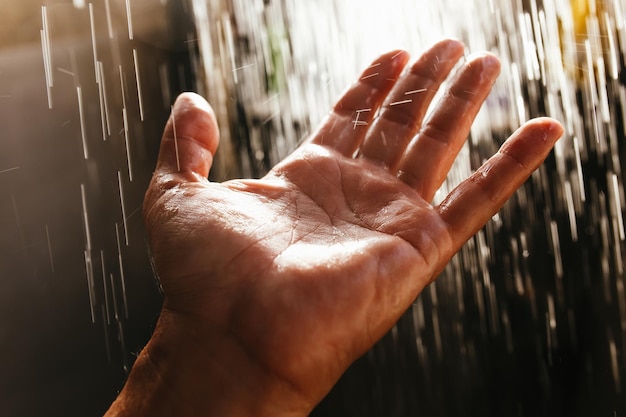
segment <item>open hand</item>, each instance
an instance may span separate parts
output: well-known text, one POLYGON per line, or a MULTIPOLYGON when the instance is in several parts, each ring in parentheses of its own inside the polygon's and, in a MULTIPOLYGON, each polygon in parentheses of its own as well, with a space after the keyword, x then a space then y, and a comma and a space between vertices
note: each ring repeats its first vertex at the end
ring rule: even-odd
POLYGON ((499 73, 499 61, 489 53, 475 56, 462 65, 427 120, 423 120, 435 93, 463 55, 465 47, 455 40, 438 42, 405 71, 408 53, 395 50, 376 59, 337 103, 328 117, 305 143, 261 179, 210 183, 207 178, 218 143, 218 129, 212 109, 201 97, 187 93, 178 98, 164 134, 157 167, 143 207, 155 266, 165 294, 163 311, 153 338, 143 353, 154 378, 168 387, 160 402, 168 395, 182 403, 169 411, 177 415, 308 415, 350 364, 381 338, 462 246, 486 222, 541 163, 563 131, 552 119, 534 119, 515 132, 498 152, 435 207, 430 203, 469 133, 470 126, 499 73))

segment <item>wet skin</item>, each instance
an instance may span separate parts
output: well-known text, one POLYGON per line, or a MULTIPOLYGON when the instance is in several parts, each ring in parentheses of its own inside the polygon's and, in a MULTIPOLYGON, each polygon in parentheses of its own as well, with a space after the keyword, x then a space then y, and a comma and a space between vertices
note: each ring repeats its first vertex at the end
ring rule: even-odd
POLYGON ((214 183, 206 180, 218 145, 218 130, 212 108, 196 94, 180 95, 164 134, 157 167, 145 199, 144 212, 152 253, 165 296, 162 314, 152 339, 137 360, 124 391, 109 411, 110 415, 240 415, 305 416, 322 399, 348 366, 384 335, 466 241, 481 228, 545 158, 563 131, 558 123, 547 118, 530 121, 515 132, 493 157, 435 207, 430 203, 447 174, 499 72, 499 61, 490 54, 473 55, 459 68, 430 117, 424 118, 433 96, 465 52, 462 44, 451 39, 437 43, 407 68, 408 53, 394 50, 373 62, 334 107, 328 117, 303 145, 260 179, 214 183))

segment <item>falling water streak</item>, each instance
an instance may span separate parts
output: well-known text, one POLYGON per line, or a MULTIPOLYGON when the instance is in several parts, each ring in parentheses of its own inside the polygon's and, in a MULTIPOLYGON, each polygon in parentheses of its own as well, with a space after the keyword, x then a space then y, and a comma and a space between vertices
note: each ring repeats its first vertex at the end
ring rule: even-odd
POLYGON ((119 228, 117 223, 115 223, 116 237, 117 246, 118 252, 118 257, 120 274, 120 278, 122 286, 123 303, 124 305, 125 318, 128 318, 128 307, 126 290, 125 279, 123 264, 123 260, 121 248, 119 232, 119 228))
POLYGON ((17 166, 19 167, 14 167, 2 170, 0 170, 0 174, 1 174, 17 170, 21 167, 17 166))
POLYGON ((546 312, 547 328, 548 352, 550 360, 552 359, 552 350, 558 349, 558 339, 556 331, 557 324, 556 319, 554 298, 551 294, 547 294, 547 303, 548 311, 546 312))
POLYGON ((436 349, 438 359, 441 360, 443 357, 443 348, 441 334, 440 324, 438 315, 438 311, 436 308, 431 311, 432 317, 432 322, 433 328, 434 338, 436 349))
POLYGON ((547 311, 545 314, 545 322, 546 342, 546 346, 548 359, 548 363, 551 367, 553 365, 552 356, 554 348, 553 345, 552 332, 550 328, 549 321, 549 314, 547 311))
POLYGON ((91 237, 89 223, 89 218, 87 209, 86 196, 85 188, 84 184, 81 184, 81 196, 82 202, 83 220, 85 229, 85 233, 86 245, 87 251, 91 251, 92 248, 91 243, 91 237))
POLYGON ((107 325, 111 325, 108 321, 108 317, 106 317, 105 308, 102 304, 101 307, 101 314, 102 318, 103 330, 105 342, 105 346, 107 357, 107 364, 111 364, 112 361, 111 354, 110 344, 107 325))
POLYGON ((580 147, 578 137, 574 136, 573 140, 575 152, 576 166, 579 190, 581 201, 584 202, 586 201, 586 196, 582 166, 580 151, 580 147))
POLYGON ((44 64, 48 104, 49 109, 53 108, 52 94, 51 90, 54 84, 52 68, 53 67, 50 43, 49 24, 47 13, 47 7, 42 5, 42 30, 40 31, 44 64))
MULTIPOLYGON (((597 115, 597 105, 598 101, 597 92, 597 88, 595 80, 593 64, 593 59, 590 40, 586 39, 584 43, 585 48, 587 79, 588 81, 587 86, 591 101, 592 119, 594 130, 596 143, 601 145, 601 142, 599 129, 597 115)), ((601 148, 599 153, 603 153, 603 149, 601 148)))
POLYGON ((411 98, 406 100, 403 100, 389 103, 389 105, 387 106, 392 107, 398 105, 407 104, 412 102, 411 98))
POLYGON ((230 16, 224 16, 220 21, 224 35, 227 45, 228 56, 230 61, 231 69, 233 76, 233 82, 238 85, 238 77, 236 69, 235 53, 235 49, 233 39, 233 33, 230 21, 230 16))
MULTIPOLYGON (((423 329, 424 324, 423 317, 423 310, 421 298, 418 297, 414 303, 411 307, 412 323, 415 336, 415 341, 417 346, 421 341, 421 333, 423 329)), ((418 351, 419 354, 419 348, 418 351)))
POLYGON ((133 182, 133 172, 132 168, 130 147, 129 138, 129 128, 127 108, 126 101, 126 94, 124 84, 125 80, 122 65, 119 65, 119 73, 121 90, 122 102, 123 127, 125 142, 126 153, 128 169, 129 177, 129 181, 133 182))
POLYGON ((379 72, 378 72, 371 74, 362 77, 361 76, 360 81, 368 80, 367 79, 375 77, 379 75, 379 72))
POLYGON ((101 78, 102 74, 100 70, 102 63, 99 61, 96 63, 97 73, 101 75, 98 77, 98 89, 99 103, 101 124, 103 141, 106 141, 107 135, 107 119, 105 106, 104 101, 104 91, 103 93, 104 87, 101 78))
POLYGON ((356 115, 355 120, 352 121, 353 125, 353 129, 356 129, 357 126, 364 126, 368 124, 366 121, 363 121, 359 120, 361 113, 367 112, 371 112, 371 108, 367 108, 365 109, 360 109, 355 111, 356 115))
POLYGON ((541 27, 537 5, 536 0, 530 0, 531 10, 530 17, 531 19, 534 39, 533 44, 535 48, 536 63, 538 72, 537 75, 537 79, 541 81, 544 86, 546 82, 545 59, 545 54, 543 44, 543 39, 541 31, 541 27))
POLYGON ((435 281, 428 287, 429 289, 429 293, 431 300, 432 306, 436 308, 438 305, 437 286, 437 282, 435 281))
POLYGON ((104 306, 106 309, 106 321, 107 325, 110 325, 110 318, 109 301, 108 290, 106 281, 107 277, 104 258, 104 251, 100 249, 100 258, 101 262, 102 278, 103 290, 105 302, 104 306))
POLYGON ((123 364, 123 368, 127 375, 130 370, 130 366, 128 360, 124 331, 123 324, 121 320, 117 320, 118 334, 122 356, 123 364))
MULTIPOLYGON (((114 316, 117 327, 118 336, 118 340, 119 340, 123 358, 123 367, 126 372, 129 368, 126 353, 125 339, 123 329, 122 321, 119 314, 119 310, 118 306, 115 285, 114 280, 114 276, 111 272, 110 276, 111 292, 113 296, 114 310, 114 316)), ((116 229, 117 231, 117 224, 116 229)))
POLYGON ((178 172, 180 172, 180 164, 179 153, 177 135, 174 110, 172 105, 171 112, 171 116, 173 131, 174 142, 177 167, 178 172))
POLYGON ((133 57, 136 79, 137 91, 139 106, 140 116, 140 120, 144 122, 144 114, 142 94, 140 78, 137 49, 133 49, 133 57))
POLYGON ((110 137, 111 133, 110 120, 110 115, 108 101, 106 84, 106 80, 104 74, 104 70, 103 63, 99 62, 100 81, 102 88, 103 97, 104 101, 105 117, 107 129, 107 133, 110 137))
POLYGON ((619 75, 618 63, 619 59, 617 55, 613 30, 613 24, 608 13, 604 13, 605 20, 605 24, 607 28, 607 36, 609 48, 608 49, 608 53, 610 58, 609 65, 609 71, 610 75, 613 80, 617 80, 619 75))
POLYGON ((124 129, 125 147, 127 160, 129 179, 132 183, 133 179, 133 176, 131 162, 130 146, 129 139, 129 134, 128 117, 126 108, 123 108, 123 121, 124 129))
POLYGON ((611 364, 612 373, 615 385, 615 389, 618 394, 621 390, 620 371, 617 354, 617 350, 615 342, 609 328, 609 348, 611 364))
POLYGON ((11 194, 11 198, 13 211, 15 219, 16 225, 19 228, 21 228, 21 222, 18 210, 16 201, 15 196, 14 194, 11 194))
POLYGON ((51 269, 53 273, 55 272, 54 263, 53 253, 52 248, 50 236, 49 229, 48 225, 46 223, 45 227, 47 242, 48 248, 48 252, 51 269))
MULTIPOLYGON (((510 240, 511 253, 513 258, 512 263, 514 267, 513 275, 514 279, 514 286, 518 296, 524 296, 526 291, 525 291, 521 269, 521 261, 519 258, 519 245, 517 240, 515 237, 511 237, 510 240)), ((460 271, 456 273, 460 276, 460 271)))
POLYGON ((569 220, 571 237, 574 242, 578 242, 578 234, 576 216, 573 198, 572 187, 570 181, 565 181, 565 194, 568 214, 569 220))
POLYGON ((474 280, 474 294, 477 307, 479 315, 480 328, 483 335, 487 334, 486 318, 484 297, 481 282, 478 280, 474 280))
POLYGON ((70 65, 71 74, 74 79, 74 84, 78 86, 77 74, 79 73, 79 69, 76 56, 76 52, 75 48, 71 47, 69 51, 70 65))
POLYGON ((277 111, 273 113, 264 119, 261 123, 261 125, 264 125, 268 123, 272 120, 280 116, 280 110, 277 110, 277 111))
POLYGON ((563 268, 561 255, 560 248, 560 242, 559 237, 558 226, 556 221, 552 220, 550 223, 550 235, 552 246, 554 258, 556 275, 558 279, 561 279, 563 275, 563 268))
POLYGON ((95 297, 95 290, 93 280, 93 271, 91 259, 89 252, 85 249, 84 256, 88 288, 88 292, 89 296, 91 317, 92 323, 96 324, 95 323, 95 306, 96 302, 95 297))
POLYGON ((84 160, 88 160, 88 152, 86 136, 86 131, 84 113, 83 104, 82 91, 80 86, 76 87, 78 102, 79 112, 79 116, 81 131, 81 136, 82 140, 84 160))
MULTIPOLYGON (((554 298, 549 294, 547 295, 548 307, 548 311, 549 327, 552 331, 556 330, 557 324, 556 320, 555 307, 554 298)), ((556 337, 552 338, 556 340, 556 337)))
POLYGON ((128 26, 128 35, 130 40, 133 40, 134 37, 133 32, 133 26, 132 22, 131 9, 130 0, 126 0, 126 10, 128 26))
POLYGON ((612 194, 616 219, 618 223, 619 238, 623 241, 625 240, 624 221, 623 223, 622 209, 620 199, 620 190, 618 182, 617 174, 612 174, 611 176, 612 194))
POLYGON ((51 89, 52 87, 49 80, 50 77, 47 74, 50 70, 49 69, 50 64, 46 61, 50 60, 49 51, 46 50, 45 41, 45 35, 43 30, 41 30, 42 48, 43 52, 44 66, 44 71, 46 72, 46 86, 48 105, 49 109, 53 108, 52 92, 51 89))
POLYGON ((54 84, 53 80, 51 52, 50 41, 49 23, 46 6, 42 6, 42 39, 44 47, 44 60, 46 65, 45 68, 45 75, 49 86, 52 87, 54 84))
POLYGON ((518 22, 520 30, 520 36, 523 48, 523 54, 526 66, 526 80, 532 81, 536 79, 535 72, 535 66, 536 56, 534 43, 531 38, 532 26, 530 17, 528 13, 519 13, 518 18, 519 22, 518 22))
POLYGON ((511 63, 511 77, 513 81, 514 94, 518 117, 517 124, 521 124, 526 122, 528 118, 526 112, 525 100, 522 91, 520 80, 520 76, 517 63, 511 63))
POLYGON ((491 284, 486 287, 487 293, 488 298, 490 306, 490 324, 494 335, 498 335, 500 332, 500 320, 501 315, 499 310, 497 293, 497 289, 495 285, 491 284))
POLYGON ((404 93, 404 95, 411 95, 419 93, 428 91, 428 89, 426 88, 420 88, 422 89, 411 90, 404 93))
POLYGON ((127 108, 126 102, 125 85, 124 87, 125 82, 124 73, 122 65, 119 65, 118 68, 119 72, 120 84, 121 91, 122 105, 123 109, 127 108))
POLYGON ((596 60, 597 75, 598 95, 599 93, 598 99, 600 106, 600 113, 602 117, 602 121, 607 124, 610 123, 610 114, 607 87, 605 67, 604 61, 602 57, 598 57, 596 60))
POLYGON ((110 4, 110 0, 104 0, 106 17, 107 23, 108 34, 110 39, 114 39, 114 34, 112 25, 111 12, 110 4))
POLYGON ((256 65, 255 63, 250 63, 252 64, 248 64, 238 67, 235 68, 234 67, 233 72, 237 72, 242 70, 245 69, 252 67, 256 65))
POLYGON ((92 46, 93 52, 94 68, 96 81, 99 85, 99 79, 100 75, 98 69, 97 45, 94 19, 93 4, 89 2, 88 6, 89 12, 90 25, 92 46))
POLYGON ((121 207, 123 224, 124 229, 125 239, 126 246, 129 246, 129 235, 127 225, 127 221, 126 210, 125 206, 123 188, 122 179, 120 171, 117 172, 118 179, 119 191, 121 207))
POLYGON ((502 312, 502 322, 504 329, 505 338, 507 350, 508 354, 513 354, 514 348, 512 332, 509 316, 507 310, 503 309, 502 312))
POLYGON ((554 31, 550 30, 547 22, 546 13, 544 10, 539 10, 539 20, 541 40, 541 51, 542 55, 540 63, 542 72, 542 86, 547 87, 551 77, 549 73, 552 63, 555 63, 554 68, 558 68, 557 59, 562 60, 560 48, 556 47, 558 43, 558 31, 554 31))
POLYGON ((114 317, 116 321, 119 321, 119 309, 117 299, 117 294, 114 280, 114 276, 111 272, 109 275, 111 288, 111 292, 113 300, 113 307, 114 317))

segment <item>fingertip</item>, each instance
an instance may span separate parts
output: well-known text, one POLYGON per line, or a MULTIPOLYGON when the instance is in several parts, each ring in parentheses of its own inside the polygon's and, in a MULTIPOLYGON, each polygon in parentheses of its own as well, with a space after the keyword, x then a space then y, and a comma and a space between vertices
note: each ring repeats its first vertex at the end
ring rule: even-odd
POLYGON ((219 132, 214 111, 207 101, 198 94, 186 92, 178 96, 174 104, 168 121, 165 128, 162 140, 155 174, 162 178, 171 174, 180 182, 200 177, 207 178, 219 142, 219 132))
POLYGON ((394 49, 382 55, 382 58, 391 60, 393 62, 402 62, 408 60, 409 56, 409 52, 404 49, 394 49))
POLYGON ((549 117, 540 117, 529 120, 520 127, 514 135, 516 136, 520 136, 527 142, 535 142, 536 145, 541 147, 545 146, 551 148, 562 136, 564 132, 563 126, 557 121, 549 117))
POLYGON ((183 113, 184 112, 191 109, 196 109, 205 111, 212 114, 213 110, 209 103, 207 102, 205 98, 198 94, 193 92, 182 92, 176 99, 172 107, 174 111, 183 113))
POLYGON ((465 47, 464 43, 458 39, 451 37, 440 40, 433 45, 428 49, 433 50, 439 50, 444 51, 445 54, 455 56, 461 55, 464 53, 465 47))
POLYGON ((383 54, 373 61, 371 65, 367 68, 365 70, 361 76, 360 80, 362 81, 379 74, 381 74, 382 70, 384 75, 395 78, 408 61, 410 56, 406 50, 402 49, 394 49, 383 54), (387 66, 387 68, 379 68, 382 66, 387 66))
POLYGON ((562 137, 564 133, 564 129, 561 123, 558 121, 549 117, 538 117, 527 122, 527 124, 534 125, 536 129, 541 129, 545 135, 545 139, 554 142, 558 141, 562 137))
POLYGON ((494 81, 500 73, 501 69, 501 62, 499 58, 492 53, 488 52, 479 52, 471 55, 467 57, 467 65, 471 67, 474 66, 479 66, 480 74, 482 78, 489 78, 494 81))
POLYGON ((172 108, 170 119, 166 128, 166 134, 169 133, 173 136, 191 138, 195 139, 212 153, 216 151, 219 139, 215 114, 213 109, 207 101, 201 96, 192 92, 184 92, 178 96, 172 108))
POLYGON ((547 117, 543 117, 530 120, 520 127, 501 147, 500 153, 510 155, 522 164, 535 169, 548 155, 558 140, 562 135, 564 130, 561 124, 555 120, 547 117))

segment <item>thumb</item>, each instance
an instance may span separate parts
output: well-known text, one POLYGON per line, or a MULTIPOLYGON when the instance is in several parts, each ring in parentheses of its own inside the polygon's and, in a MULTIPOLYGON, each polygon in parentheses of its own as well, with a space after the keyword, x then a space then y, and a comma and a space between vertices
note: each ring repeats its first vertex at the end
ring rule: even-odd
POLYGON ((150 212, 157 201, 166 191, 184 183, 206 181, 219 141, 219 132, 215 115, 210 105, 199 95, 192 93, 183 93, 177 99, 172 108, 172 112, 165 128, 160 147, 156 168, 153 174, 151 182, 145 196, 143 208, 144 212, 144 218, 147 219, 150 212))
POLYGON ((195 93, 183 93, 177 99, 172 108, 172 112, 165 128, 161 144, 155 172, 153 178, 153 184, 156 180, 158 186, 170 188, 183 182, 205 180, 208 176, 219 141, 219 132, 214 111, 205 99, 195 93))

